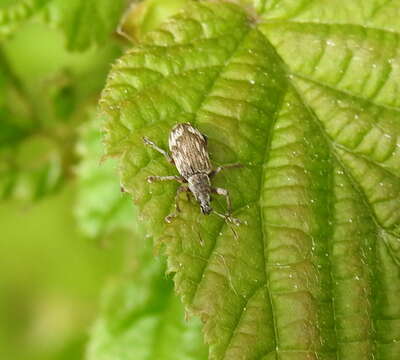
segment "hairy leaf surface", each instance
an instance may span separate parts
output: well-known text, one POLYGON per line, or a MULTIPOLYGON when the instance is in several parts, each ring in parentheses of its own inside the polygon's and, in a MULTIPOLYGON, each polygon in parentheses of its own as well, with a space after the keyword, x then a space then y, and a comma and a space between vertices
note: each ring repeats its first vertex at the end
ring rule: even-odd
POLYGON ((400 26, 398 19, 400 15, 400 9, 397 2, 392 0, 355 0, 351 1, 341 0, 331 1, 309 0, 250 0, 256 6, 260 13, 265 19, 272 20, 279 20, 294 21, 303 23, 312 22, 318 24, 327 23, 325 24, 360 25, 370 28, 383 29, 388 31, 399 32, 400 26))
MULTIPOLYGON (((190 5, 187 10, 148 35, 113 66, 102 99, 102 108, 106 117, 106 145, 109 156, 120 156, 120 172, 123 185, 133 196, 152 235, 165 246, 169 271, 174 273, 175 287, 189 312, 199 315, 204 322, 205 340, 210 343, 210 359, 278 359, 282 360, 329 359, 398 359, 400 352, 400 128, 400 64, 398 23, 395 19, 400 7, 391 1, 333 1, 257 1, 258 18, 230 2, 204 2, 190 5), (177 173, 161 155, 144 146, 142 137, 147 136, 166 149, 169 130, 177 122, 191 122, 209 137, 209 148, 214 164, 240 162, 246 166, 219 174, 213 183, 230 190, 235 215, 247 223, 234 230, 219 217, 201 215, 198 206, 181 197, 182 212, 172 224, 166 224, 163 218, 172 211, 177 183, 147 184, 148 175, 169 175, 177 173), (344 5, 335 13, 337 3, 344 5)), ((224 199, 214 199, 214 207, 224 212, 224 199)))

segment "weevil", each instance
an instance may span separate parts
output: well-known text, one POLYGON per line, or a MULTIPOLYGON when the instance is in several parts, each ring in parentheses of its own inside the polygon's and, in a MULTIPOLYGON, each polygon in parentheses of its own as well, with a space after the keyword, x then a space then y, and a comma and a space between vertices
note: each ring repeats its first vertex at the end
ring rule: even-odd
POLYGON ((171 214, 166 217, 166 221, 169 222, 181 211, 178 203, 180 193, 184 192, 193 194, 200 206, 201 211, 204 215, 208 215, 212 212, 239 226, 240 220, 231 217, 232 208, 229 193, 226 189, 212 186, 211 179, 221 171, 228 168, 242 167, 243 165, 238 163, 222 165, 214 169, 211 164, 210 157, 207 148, 207 137, 189 123, 179 123, 172 128, 169 137, 169 146, 170 154, 166 151, 159 147, 147 137, 143 138, 144 143, 160 153, 173 165, 175 165, 180 175, 176 176, 151 176, 147 177, 147 181, 151 183, 158 181, 178 181, 181 185, 177 191, 175 198, 175 213, 171 214), (211 204, 211 194, 217 194, 225 197, 227 206, 227 214, 225 215, 219 213, 212 209, 211 204))

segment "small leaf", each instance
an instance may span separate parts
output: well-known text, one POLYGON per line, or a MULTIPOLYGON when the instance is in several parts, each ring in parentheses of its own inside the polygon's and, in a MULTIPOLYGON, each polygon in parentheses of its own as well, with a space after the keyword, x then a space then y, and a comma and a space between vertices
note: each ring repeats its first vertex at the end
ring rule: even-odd
POLYGON ((125 2, 121 0, 115 0, 111 1, 107 0, 88 0, 84 1, 78 0, 53 0, 49 7, 48 14, 48 22, 59 24, 66 34, 68 50, 82 51, 93 45, 100 45, 105 43, 107 39, 111 38, 112 34, 115 30, 125 2))
MULTIPOLYGON (((204 2, 189 5, 186 11, 147 35, 140 44, 129 51, 113 66, 101 102, 106 119, 106 148, 109 156, 120 155, 120 172, 123 185, 134 197, 157 244, 163 243, 168 257, 168 271, 174 273, 175 287, 189 312, 199 315, 204 323, 205 340, 210 344, 210 359, 386 359, 397 359, 400 352, 400 270, 399 265, 400 229, 400 128, 398 28, 390 15, 386 24, 380 14, 398 14, 400 7, 389 1, 347 2, 337 14, 337 23, 332 24, 337 2, 284 1, 257 2, 261 17, 255 19, 240 7, 229 2, 204 2), (229 189, 233 201, 234 215, 247 223, 233 230, 220 218, 201 215, 197 205, 180 198, 182 212, 174 222, 165 225, 164 217, 172 211, 177 183, 147 184, 147 175, 169 175, 177 173, 161 155, 144 146, 142 137, 147 136, 166 150, 169 130, 178 122, 190 122, 209 137, 209 148, 214 164, 240 162, 246 166, 217 176, 213 184, 229 189), (332 17, 324 13, 325 5, 332 17)), ((214 207, 225 211, 218 198, 214 207)))
POLYGON ((127 9, 120 24, 119 32, 133 42, 138 41, 149 31, 153 30, 169 17, 173 15, 183 8, 190 0, 147 0, 139 3, 135 2, 132 2, 131 6, 127 9))
POLYGON ((110 285, 105 291, 101 315, 93 328, 87 354, 87 360, 104 360, 108 359, 119 360, 145 360, 149 359, 166 360, 205 360, 207 352, 201 341, 200 324, 195 318, 188 322, 183 319, 184 314, 182 305, 173 293, 172 281, 165 278, 165 264, 154 261, 149 248, 145 243, 150 244, 147 237, 142 245, 136 246, 143 251, 136 251, 136 256, 140 259, 138 268, 134 276, 126 277, 110 285))

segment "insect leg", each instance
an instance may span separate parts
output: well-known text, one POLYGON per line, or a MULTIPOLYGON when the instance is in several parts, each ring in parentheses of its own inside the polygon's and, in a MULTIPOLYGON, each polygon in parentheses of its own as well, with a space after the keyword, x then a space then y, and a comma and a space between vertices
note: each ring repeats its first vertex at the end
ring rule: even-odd
POLYGON ((223 170, 233 168, 239 168, 244 167, 244 165, 239 163, 234 163, 232 164, 228 164, 219 166, 214 170, 211 172, 210 177, 212 177, 216 175, 223 170))
POLYGON ((218 188, 213 188, 212 191, 217 194, 220 195, 224 196, 226 199, 227 205, 227 209, 229 216, 231 213, 231 202, 228 190, 221 188, 216 187, 218 188))
POLYGON ((181 183, 184 183, 185 181, 183 177, 179 176, 148 176, 147 179, 148 182, 151 183, 159 181, 177 181, 181 183))
POLYGON ((169 154, 169 153, 157 146, 156 144, 146 137, 143 137, 143 139, 144 143, 152 148, 157 151, 161 153, 166 159, 166 160, 172 164, 174 164, 174 162, 172 158, 169 154))
POLYGON ((165 221, 169 223, 174 219, 181 210, 179 206, 179 196, 181 192, 189 192, 189 189, 187 185, 181 185, 177 190, 175 197, 175 212, 170 214, 169 215, 165 217, 165 221))
MULTIPOLYGON (((219 187, 215 188, 212 188, 212 191, 217 194, 220 195, 225 196, 227 204, 227 215, 222 215, 224 218, 230 222, 236 224, 234 225, 238 225, 241 223, 240 220, 232 217, 231 216, 232 209, 231 202, 228 190, 221 188, 217 188, 219 187)), ((221 216, 220 214, 214 211, 217 215, 221 216)))

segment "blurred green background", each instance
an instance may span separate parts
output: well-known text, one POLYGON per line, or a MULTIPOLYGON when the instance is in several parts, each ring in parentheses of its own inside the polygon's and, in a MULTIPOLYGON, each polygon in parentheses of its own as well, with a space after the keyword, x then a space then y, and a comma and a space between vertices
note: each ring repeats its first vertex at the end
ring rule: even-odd
POLYGON ((165 276, 165 259, 152 257, 152 240, 141 225, 130 197, 120 191, 116 159, 103 161, 101 125, 102 117, 97 108, 97 103, 111 65, 123 52, 164 19, 179 10, 188 0, 150 0, 143 2, 119 0, 0 0, 0 326, 0 355, 2 359, 27 360, 176 359, 205 359, 208 351, 202 342, 199 321, 185 321, 183 307, 174 294, 171 279, 165 276))
POLYGON ((76 192, 75 186, 72 182, 59 193, 48 197, 37 203, 28 205, 24 201, 12 200, 3 202, 0 209, 0 224, 2 231, 2 240, 0 246, 0 271, 1 275, 0 306, 0 345, 2 358, 17 359, 82 359, 89 328, 97 314, 99 293, 107 277, 120 271, 121 247, 116 238, 107 249, 96 246, 85 238, 77 228, 76 222, 72 214, 76 192))
MULTIPOLYGON (((79 359, 83 357, 89 329, 98 311, 99 293, 106 280, 121 271, 123 236, 110 235, 95 239, 90 232, 81 229, 76 217, 79 182, 76 170, 80 160, 77 148, 77 133, 81 124, 88 120, 88 108, 94 107, 112 60, 121 53, 120 46, 114 43, 77 53, 67 51, 65 38, 61 31, 39 21, 30 21, 23 24, 2 42, 0 50, 0 155, 1 193, 0 214, 1 241, 0 246, 0 352, 2 358, 17 359, 79 359)), ((115 191, 119 189, 117 176, 115 172, 115 191)), ((94 166, 100 166, 100 157, 96 158, 94 166)))

